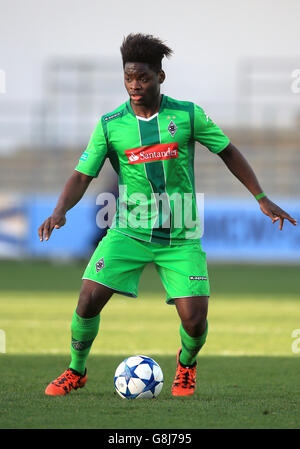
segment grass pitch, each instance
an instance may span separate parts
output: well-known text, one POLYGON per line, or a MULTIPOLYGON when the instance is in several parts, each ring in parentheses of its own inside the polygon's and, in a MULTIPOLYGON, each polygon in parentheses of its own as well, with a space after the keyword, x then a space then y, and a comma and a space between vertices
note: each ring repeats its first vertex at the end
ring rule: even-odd
POLYGON ((67 367, 69 362, 70 322, 77 300, 83 264, 59 266, 46 263, 0 263, 2 276, 0 290, 0 328, 6 332, 6 354, 0 354, 1 379, 0 400, 0 428, 50 428, 145 429, 300 428, 299 352, 292 352, 293 330, 300 328, 299 266, 209 266, 212 289, 209 312, 209 332, 206 344, 198 358, 198 381, 195 395, 190 398, 172 398, 170 391, 175 372, 176 354, 179 344, 179 321, 174 307, 165 304, 165 295, 156 272, 149 266, 142 278, 139 299, 129 299, 115 294, 101 314, 100 332, 93 345, 88 362, 88 381, 85 388, 73 392, 65 397, 46 397, 43 392, 47 384, 67 367), (125 357, 138 353, 152 356, 162 367, 165 379, 163 390, 156 400, 124 401, 114 392, 113 379, 115 368, 125 357))

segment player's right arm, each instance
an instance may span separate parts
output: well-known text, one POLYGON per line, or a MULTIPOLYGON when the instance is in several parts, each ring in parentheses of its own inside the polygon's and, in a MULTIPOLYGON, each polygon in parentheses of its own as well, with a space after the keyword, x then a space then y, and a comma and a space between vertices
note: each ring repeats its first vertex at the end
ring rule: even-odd
POLYGON ((54 228, 58 229, 63 226, 66 222, 66 212, 76 205, 80 200, 84 194, 93 177, 86 175, 75 170, 71 176, 66 183, 62 192, 59 198, 56 206, 51 216, 46 219, 38 229, 39 236, 41 241, 49 239, 54 228))
POLYGON ((56 206, 51 216, 46 219, 39 228, 38 230, 40 241, 47 240, 49 239, 54 228, 58 229, 66 224, 66 213, 80 201, 92 179, 98 175, 102 167, 107 156, 108 146, 103 127, 102 120, 99 120, 86 149, 80 158, 79 162, 74 172, 68 180, 59 198, 56 206))

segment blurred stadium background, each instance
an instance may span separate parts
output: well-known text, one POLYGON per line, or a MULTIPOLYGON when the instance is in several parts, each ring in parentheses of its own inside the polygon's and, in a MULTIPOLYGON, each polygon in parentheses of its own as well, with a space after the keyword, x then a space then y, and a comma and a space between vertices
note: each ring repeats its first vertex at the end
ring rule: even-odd
POLYGON ((67 216, 67 226, 53 234, 49 242, 40 243, 37 228, 52 211, 65 182, 72 172, 100 116, 112 110, 127 99, 123 83, 119 47, 124 36, 133 31, 158 35, 174 49, 174 56, 163 63, 167 78, 162 91, 173 98, 193 101, 203 107, 249 160, 267 195, 300 221, 300 80, 299 27, 300 3, 296 0, 241 2, 237 0, 181 1, 142 3, 136 0, 106 2, 95 0, 25 0, 1 0, 0 34, 0 341, 2 383, 0 427, 95 427, 136 426, 231 427, 299 427, 298 355, 299 301, 300 226, 294 227, 286 221, 282 232, 261 213, 255 200, 229 172, 220 159, 199 145, 195 160, 196 190, 205 194, 205 220, 203 248, 207 252, 212 289, 209 342, 201 353, 201 401, 193 401, 194 416, 187 410, 185 422, 169 396, 179 338, 176 310, 164 306, 164 293, 156 272, 150 266, 142 277, 140 291, 142 299, 137 308, 135 301, 116 295, 103 314, 101 337, 94 342, 89 370, 91 380, 86 390, 71 398, 82 406, 87 402, 84 419, 79 405, 70 415, 67 405, 47 402, 42 398, 44 386, 64 368, 69 359, 69 326, 81 283, 81 274, 103 231, 96 226, 97 194, 106 191, 116 192, 117 179, 107 162, 98 179, 93 181, 83 199, 67 216), (112 376, 122 354, 131 355, 138 352, 156 356, 167 378, 161 401, 153 413, 142 405, 129 406, 112 398, 112 376), (99 390, 103 406, 99 411, 99 390))

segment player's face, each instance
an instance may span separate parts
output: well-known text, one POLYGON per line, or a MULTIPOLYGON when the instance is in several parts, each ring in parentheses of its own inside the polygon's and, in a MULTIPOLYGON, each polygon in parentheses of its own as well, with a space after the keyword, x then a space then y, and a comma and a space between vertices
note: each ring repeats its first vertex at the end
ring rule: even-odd
POLYGON ((130 97, 132 104, 136 106, 146 106, 150 107, 157 102, 157 100, 160 94, 160 86, 165 78, 165 73, 161 70, 157 73, 149 68, 149 65, 145 63, 126 63, 124 69, 124 79, 125 87, 130 97))

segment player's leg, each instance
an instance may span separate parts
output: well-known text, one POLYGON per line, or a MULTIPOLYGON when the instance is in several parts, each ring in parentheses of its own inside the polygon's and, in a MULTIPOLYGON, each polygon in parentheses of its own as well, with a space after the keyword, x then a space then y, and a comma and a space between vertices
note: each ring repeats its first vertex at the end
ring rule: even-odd
POLYGON ((114 292, 113 290, 103 285, 90 280, 83 280, 77 307, 74 313, 71 323, 71 362, 68 369, 60 376, 48 385, 45 391, 46 395, 64 395, 68 393, 73 389, 82 388, 85 384, 87 379, 85 366, 93 342, 98 334, 100 321, 100 312, 104 306, 108 301, 114 292))
POLYGON ((76 311, 79 316, 83 318, 90 318, 94 317, 99 314, 105 305, 114 293, 114 290, 104 285, 88 279, 83 279, 82 285, 77 306, 76 311))
POLYGON ((208 329, 207 321, 208 303, 209 296, 195 296, 197 297, 181 298, 175 299, 176 308, 181 321, 180 330, 181 343, 182 343, 181 353, 179 358, 181 363, 188 366, 193 365, 200 350, 205 343, 208 329))
POLYGON ((171 389, 174 396, 187 396, 193 394, 195 390, 196 372, 196 358, 201 348, 205 344, 208 329, 207 322, 207 316, 209 292, 209 283, 206 260, 206 254, 203 252, 200 244, 172 246, 167 249, 160 249, 157 253, 156 262, 159 274, 167 293, 167 303, 176 305, 177 311, 180 318, 180 331, 181 347, 178 352, 177 357, 177 367, 175 379, 171 389))
POLYGON ((208 296, 197 296, 199 297, 179 298, 175 299, 175 303, 181 322, 180 329, 181 347, 178 351, 177 356, 177 365, 175 378, 172 387, 172 396, 189 396, 194 394, 196 383, 196 358, 200 350, 205 343, 208 329, 207 322, 208 296))
POLYGON ((114 293, 114 290, 108 287, 90 280, 83 280, 77 307, 73 315, 71 326, 71 362, 69 367, 83 375, 85 374, 85 369, 86 361, 90 351, 92 344, 98 333, 100 324, 100 313, 102 309, 114 293))
POLYGON ((127 296, 136 297, 139 279, 145 265, 151 258, 151 252, 146 252, 142 243, 123 234, 110 230, 97 247, 83 275, 83 282, 78 303, 72 319, 71 328, 72 337, 71 348, 71 363, 67 371, 49 385, 46 390, 46 394, 65 394, 74 389, 84 386, 86 379, 85 364, 93 342, 97 335, 100 323, 100 312, 115 291, 127 296))

